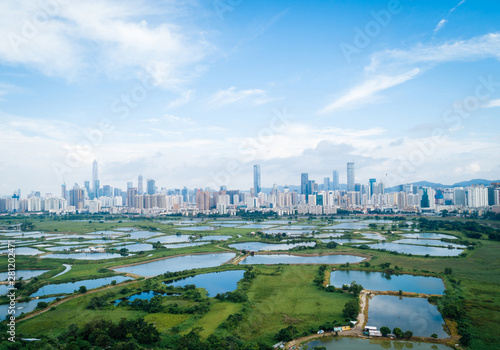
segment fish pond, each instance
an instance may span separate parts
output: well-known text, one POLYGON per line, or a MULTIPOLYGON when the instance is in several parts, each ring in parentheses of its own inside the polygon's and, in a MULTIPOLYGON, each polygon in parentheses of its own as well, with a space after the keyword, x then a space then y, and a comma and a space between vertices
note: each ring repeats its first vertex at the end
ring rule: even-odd
POLYGON ((105 285, 110 284, 114 279, 118 283, 128 280, 132 279, 131 277, 119 276, 110 277, 73 282, 58 284, 51 284, 41 287, 38 291, 31 295, 31 297, 36 297, 54 294, 69 294, 73 293, 75 289, 78 290, 81 286, 85 286, 88 290, 98 288, 105 285))
POLYGON ((41 256, 41 258, 64 259, 87 260, 93 260, 110 259, 123 257, 118 253, 71 253, 67 254, 57 253, 51 253, 46 255, 41 256))
POLYGON ((441 278, 434 277, 420 276, 404 274, 400 275, 390 275, 379 272, 360 271, 352 270, 336 270, 331 273, 330 284, 338 288, 345 284, 349 286, 354 280, 357 284, 361 284, 365 289, 375 291, 397 291, 401 290, 405 292, 432 294, 443 294, 445 286, 441 278))
MULTIPOLYGON (((35 277, 36 277, 50 270, 16 270, 15 273, 15 279, 18 280, 22 278, 25 280, 35 277)), ((7 280, 8 276, 8 272, 0 272, 0 281, 4 281, 7 280)))
POLYGON ((404 332, 408 330, 412 331, 414 336, 418 336, 429 337, 433 334, 437 334, 438 338, 448 338, 449 336, 444 330, 445 323, 442 316, 439 312, 436 305, 430 304, 426 298, 418 298, 402 297, 387 295, 376 295, 371 298, 369 302, 367 326, 375 326, 379 328, 386 326, 392 329, 398 327, 404 332))
POLYGON ((137 265, 129 266, 116 269, 117 272, 133 273, 142 276, 154 276, 169 272, 175 272, 192 269, 212 267, 218 266, 228 261, 237 255, 233 253, 217 253, 215 254, 205 254, 189 255, 170 258, 137 265))
POLYGON ((274 244, 259 242, 245 242, 232 244, 228 246, 240 250, 257 251, 261 251, 265 250, 269 251, 284 250, 288 250, 300 246, 314 246, 317 244, 314 242, 309 242, 282 244, 274 244))
POLYGON ((399 350, 407 349, 422 350, 450 350, 451 348, 441 344, 422 343, 405 341, 395 341, 379 339, 366 339, 343 337, 331 337, 325 339, 317 340, 304 344, 310 349, 319 348, 323 347, 327 350, 388 350, 392 349, 399 350))
MULTIPOLYGON (((36 309, 36 305, 37 306, 39 302, 44 302, 48 303, 56 299, 56 297, 49 297, 51 298, 36 299, 26 302, 16 302, 16 310, 14 316, 18 317, 22 314, 24 313, 28 313, 36 309)), ((4 305, 0 305, 0 317, 3 321, 8 314, 9 307, 9 304, 2 304, 4 305)))
POLYGON ((452 249, 437 247, 423 246, 402 244, 392 243, 378 243, 376 244, 371 244, 367 245, 372 249, 384 249, 388 251, 396 251, 394 252, 416 255, 443 256, 457 256, 464 251, 461 249, 452 249))
POLYGON ((255 254, 257 255, 247 257, 239 264, 334 264, 357 263, 362 261, 366 258, 352 255, 336 255, 304 256, 285 254, 255 254))
POLYGON ((236 290, 238 281, 243 278, 245 270, 229 270, 231 271, 216 272, 204 274, 201 274, 172 282, 165 282, 165 284, 177 287, 182 287, 194 284, 198 288, 204 288, 208 293, 208 297, 213 297, 220 293, 220 294, 236 290))

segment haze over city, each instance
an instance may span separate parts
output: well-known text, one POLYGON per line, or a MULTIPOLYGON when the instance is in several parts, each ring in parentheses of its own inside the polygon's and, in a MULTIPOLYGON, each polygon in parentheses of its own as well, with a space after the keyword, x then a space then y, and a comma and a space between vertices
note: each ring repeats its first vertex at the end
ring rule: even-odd
POLYGON ((0 175, 0 195, 10 195, 19 188, 26 194, 33 190, 59 194, 62 182, 72 185, 90 179, 93 159, 99 159, 101 183, 123 188, 140 174, 167 188, 219 186, 248 190, 252 185, 252 164, 262 165, 262 188, 278 184, 298 185, 302 171, 319 180, 338 168, 341 183, 346 183, 345 163, 356 162, 356 182, 365 183, 373 177, 390 185, 425 180, 449 184, 475 178, 498 179, 500 147, 498 141, 500 97, 500 31, 498 2, 449 1, 431 2, 398 1, 318 2, 280 1, 197 2, 163 1, 59 1, 45 2, 1 2, 0 53, 0 175))

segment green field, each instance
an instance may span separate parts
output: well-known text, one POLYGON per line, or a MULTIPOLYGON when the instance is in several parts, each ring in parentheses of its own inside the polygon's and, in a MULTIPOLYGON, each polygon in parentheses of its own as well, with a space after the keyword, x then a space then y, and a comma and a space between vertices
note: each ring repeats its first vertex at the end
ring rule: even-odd
MULTIPOLYGON (((57 336, 65 332, 72 322, 81 326, 90 320, 100 318, 117 322, 123 317, 132 319, 143 316, 166 336, 172 336, 172 327, 179 326, 179 335, 185 335, 194 330, 205 340, 212 334, 223 336, 233 336, 245 341, 262 341, 269 345, 276 343, 276 334, 283 328, 293 325, 300 334, 310 334, 312 330, 327 322, 343 321, 342 310, 345 304, 353 296, 337 293, 329 293, 312 283, 318 271, 318 266, 288 265, 256 266, 256 278, 238 287, 247 295, 248 300, 242 303, 226 302, 211 299, 209 311, 201 315, 150 313, 111 306, 104 310, 90 310, 86 308, 91 298, 109 293, 108 300, 125 296, 118 293, 124 286, 118 286, 102 291, 91 291, 58 305, 54 309, 25 321, 19 319, 18 330, 27 336, 57 336), (230 329, 220 327, 230 315, 240 314, 243 319, 230 329)), ((464 301, 463 305, 473 339, 469 349, 479 350, 500 349, 500 292, 500 275, 499 242, 466 238, 463 232, 438 230, 434 232, 451 234, 481 244, 464 256, 447 258, 435 257, 411 256, 358 248, 348 244, 330 250, 319 240, 317 248, 293 249, 302 254, 318 254, 330 252, 339 252, 363 254, 371 256, 369 267, 364 264, 353 264, 339 268, 384 271, 380 264, 387 263, 394 272, 430 275, 443 277, 447 289, 454 290, 464 301), (452 268, 452 274, 448 276, 444 274, 445 268, 452 268)), ((61 283, 117 275, 110 267, 181 254, 216 252, 235 250, 227 247, 230 243, 256 241, 278 243, 274 238, 267 238, 249 234, 253 229, 223 228, 213 231, 179 231, 184 235, 231 235, 232 239, 200 246, 172 249, 160 249, 111 260, 91 261, 72 260, 68 261, 22 256, 17 256, 16 265, 26 269, 49 269, 34 286, 39 287, 45 283, 61 283), (50 278, 63 270, 62 263, 73 264, 71 271, 54 279, 50 278)), ((145 230, 156 230, 164 234, 175 234, 178 230, 171 225, 149 220, 135 220, 120 223, 92 221, 38 220, 34 219, 36 229, 54 233, 69 232, 88 233, 120 227, 132 227, 145 230)), ((127 296, 143 290, 162 289, 162 277, 132 282, 127 296)), ((350 238, 361 238, 363 232, 378 232, 385 234, 390 225, 385 224, 382 231, 382 225, 378 225, 378 230, 368 229, 349 234, 350 238)), ((333 222, 325 220, 298 220, 297 225, 309 224, 318 225, 317 230, 333 222)), ((225 265, 220 267, 205 269, 198 273, 242 268, 234 265, 225 265)), ((192 301, 178 299, 174 301, 180 305, 193 305, 192 301)), ((387 237, 389 242, 402 237, 397 232, 387 237)), ((475 221, 496 228, 498 223, 475 221)), ((145 240, 137 239, 130 241, 142 242, 145 240)), ((22 288, 17 295, 24 295, 22 288)), ((25 241, 30 238, 22 238, 18 241, 25 241)))

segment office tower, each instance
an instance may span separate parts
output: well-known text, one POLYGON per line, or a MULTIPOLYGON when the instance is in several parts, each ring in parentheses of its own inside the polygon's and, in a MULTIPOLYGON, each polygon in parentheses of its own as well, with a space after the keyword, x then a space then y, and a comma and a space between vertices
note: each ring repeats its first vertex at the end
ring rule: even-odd
POLYGON ((354 162, 348 162, 347 165, 347 191, 354 191, 355 187, 355 177, 354 162))
POLYGON ((136 205, 136 196, 138 193, 138 192, 137 188, 131 187, 133 188, 128 188, 127 193, 127 206, 130 207, 135 207, 136 205))
POLYGON ((86 192, 87 193, 85 193, 88 198, 91 198, 93 193, 91 192, 90 181, 84 181, 84 188, 86 192))
POLYGON ((197 209, 202 210, 209 210, 210 208, 210 192, 208 191, 202 191, 198 190, 196 194, 196 205, 197 209))
POLYGON ((140 195, 144 194, 143 187, 143 177, 144 176, 140 175, 138 177, 138 194, 140 195))
POLYGON ((370 196, 374 194, 375 192, 376 179, 374 178, 370 179, 369 180, 369 194, 370 196))
POLYGON ((334 170, 333 172, 332 183, 332 190, 338 190, 340 189, 339 182, 339 176, 338 171, 334 170))
POLYGON ((76 183, 75 186, 70 191, 70 206, 74 206, 77 209, 83 209, 84 201, 84 189, 81 188, 80 189, 76 183))
POLYGON ((258 195, 261 191, 261 178, 260 165, 254 165, 254 186, 255 194, 258 195))
POLYGON ((308 192, 308 186, 309 182, 308 177, 308 173, 302 173, 301 176, 301 194, 306 195, 306 197, 309 193, 308 192))
POLYGON ((324 180, 323 190, 325 191, 329 191, 331 189, 330 186, 330 181, 329 177, 325 177, 324 180))
POLYGON ((147 181, 147 194, 152 195, 154 195, 156 191, 155 187, 155 180, 151 179, 150 179, 148 180, 147 181))
POLYGON ((127 182, 127 190, 131 189, 132 187, 133 189, 133 182, 127 182))
POLYGON ((67 199, 67 192, 65 183, 64 182, 61 186, 61 198, 68 200, 67 199))
POLYGON ((99 194, 99 188, 98 171, 98 163, 96 158, 93 163, 92 179, 93 193, 94 194, 93 198, 97 198, 99 194))

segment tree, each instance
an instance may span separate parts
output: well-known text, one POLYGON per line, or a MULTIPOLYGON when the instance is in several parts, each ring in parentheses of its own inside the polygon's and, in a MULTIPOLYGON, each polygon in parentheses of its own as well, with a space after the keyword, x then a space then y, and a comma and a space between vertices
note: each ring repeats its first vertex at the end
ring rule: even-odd
POLYGON ((404 334, 404 338, 411 338, 413 336, 413 332, 409 330, 407 330, 404 334))
POLYGON ((391 333, 390 327, 389 329, 387 326, 383 326, 385 327, 381 327, 380 330, 380 331, 384 337, 391 333))
POLYGON ((332 241, 331 241, 327 243, 326 247, 329 249, 333 249, 337 247, 339 245, 336 242, 332 241))
POLYGON ((449 275, 453 274, 452 273, 452 268, 448 267, 447 266, 444 270, 444 274, 449 275))
POLYGON ((397 327, 393 329, 393 334, 398 338, 402 338, 404 334, 400 328, 398 327, 397 327))
POLYGON ((359 284, 357 284, 353 281, 347 290, 351 293, 356 297, 358 297, 363 289, 363 287, 359 284))
POLYGON ((346 303, 344 308, 342 311, 343 315, 345 318, 350 320, 357 319, 360 309, 359 303, 357 299, 353 299, 355 300, 351 300, 346 303))
POLYGON ((297 334, 297 330, 295 326, 294 326, 291 325, 286 328, 281 329, 278 333, 276 337, 279 341, 284 341, 286 342, 291 340, 294 339, 296 334, 297 334))
POLYGON ((82 294, 87 292, 87 290, 86 286, 80 286, 78 290, 79 293, 83 293, 82 294))

